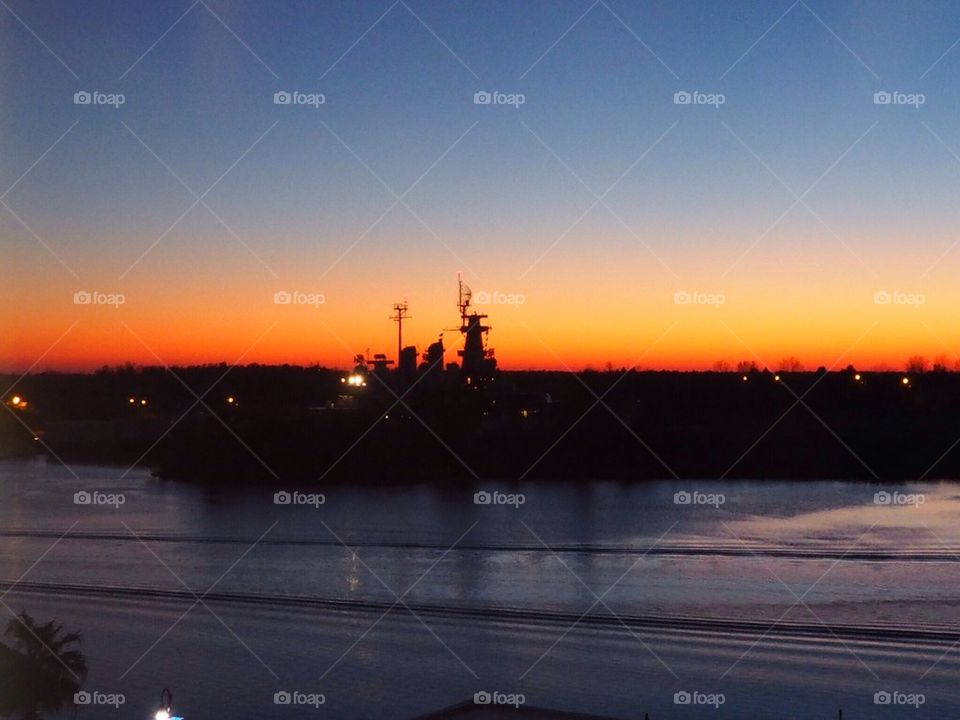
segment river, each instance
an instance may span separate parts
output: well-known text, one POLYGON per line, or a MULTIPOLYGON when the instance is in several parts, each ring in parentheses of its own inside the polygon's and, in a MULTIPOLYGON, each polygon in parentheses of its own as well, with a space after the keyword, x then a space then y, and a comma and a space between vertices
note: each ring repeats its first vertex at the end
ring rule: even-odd
POLYGON ((274 491, 216 490, 153 478, 143 469, 71 465, 38 459, 0 461, 0 613, 26 611, 42 621, 54 617, 81 634, 89 671, 85 690, 124 696, 124 706, 83 705, 77 718, 152 718, 162 687, 173 689, 176 712, 189 720, 224 718, 409 718, 489 692, 522 697, 527 705, 620 718, 835 718, 842 707, 845 718, 956 718, 960 713, 960 521, 960 485, 949 481, 890 487, 848 482, 700 481, 490 484, 459 490, 417 487, 290 489, 290 504, 275 503, 274 491))

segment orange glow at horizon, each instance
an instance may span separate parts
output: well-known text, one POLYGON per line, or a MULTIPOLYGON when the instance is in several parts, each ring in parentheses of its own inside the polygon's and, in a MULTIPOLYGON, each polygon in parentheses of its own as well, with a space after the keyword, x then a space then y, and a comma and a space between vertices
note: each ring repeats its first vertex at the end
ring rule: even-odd
MULTIPOLYGON (((479 269, 480 277, 464 273, 492 329, 488 339, 502 369, 574 370, 631 367, 646 369, 708 370, 721 360, 732 370, 740 360, 777 370, 785 357, 796 357, 807 370, 823 367, 902 370, 911 356, 939 359, 954 367, 960 357, 960 325, 954 320, 960 292, 947 268, 924 279, 922 302, 912 302, 909 293, 928 258, 913 258, 906 268, 896 252, 885 258, 882 281, 870 277, 841 249, 823 260, 815 273, 798 273, 788 257, 773 265, 763 247, 726 277, 717 271, 728 266, 731 258, 684 249, 681 280, 673 277, 640 245, 624 246, 622 255, 595 257, 588 266, 572 238, 534 265, 543 248, 522 247, 522 257, 484 256, 480 248, 464 258, 479 269), (876 295, 899 288, 906 290, 886 303, 876 295)), ((434 246, 397 258, 361 244, 327 276, 316 270, 316 261, 297 257, 268 257, 282 281, 273 278, 229 238, 219 240, 220 256, 198 256, 186 271, 181 257, 187 240, 172 237, 122 281, 116 268, 100 269, 94 260, 75 266, 83 284, 59 271, 41 277, 28 272, 8 273, 4 280, 8 293, 18 301, 0 308, 6 340, 0 347, 0 371, 19 373, 32 370, 90 371, 105 365, 288 364, 350 368, 355 353, 396 355, 396 324, 389 320, 393 303, 407 299, 412 317, 404 323, 404 344, 416 345, 421 352, 443 332, 447 362, 455 362, 460 345, 455 259, 434 246), (123 304, 77 303, 73 296, 83 288, 124 295, 123 304), (277 293, 300 293, 285 303, 274 298, 277 293)), ((14 267, 48 267, 43 250, 25 245, 14 267)))
MULTIPOLYGON (((797 357, 806 369, 856 367, 862 369, 903 369, 909 357, 919 355, 954 366, 958 357, 951 348, 960 348, 960 330, 954 330, 950 310, 877 307, 865 301, 841 314, 808 306, 800 318, 779 307, 738 309, 730 299, 721 308, 675 305, 672 294, 638 304, 645 309, 618 315, 559 298, 545 306, 528 296, 524 305, 489 305, 477 309, 488 314, 492 329, 488 339, 502 369, 576 370, 633 367, 644 369, 707 370, 721 360, 732 370, 742 359, 776 371, 785 357, 797 357)), ((271 293, 256 308, 241 302, 215 307, 166 306, 82 307, 67 305, 23 324, 22 317, 2 319, 12 333, 0 351, 0 369, 6 372, 53 370, 86 372, 107 365, 181 366, 208 363, 317 365, 348 369, 356 353, 384 352, 392 359, 396 353, 396 325, 389 320, 391 295, 359 305, 328 302, 317 307, 274 306, 271 293)), ((412 318, 404 324, 404 344, 415 344, 422 353, 443 328, 447 362, 454 362, 461 343, 455 306, 438 308, 418 307, 411 298, 412 318)))

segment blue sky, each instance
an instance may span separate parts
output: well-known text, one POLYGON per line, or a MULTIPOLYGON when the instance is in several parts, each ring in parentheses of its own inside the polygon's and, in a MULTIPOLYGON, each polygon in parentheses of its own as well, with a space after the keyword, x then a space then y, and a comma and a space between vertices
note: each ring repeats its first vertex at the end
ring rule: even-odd
MULTIPOLYGON (((136 281, 177 288, 182 296, 236 293, 259 282, 317 282, 354 308, 396 293, 444 298, 453 272, 463 269, 477 285, 529 290, 554 307, 596 285, 635 283, 668 291, 698 283, 757 298, 766 275, 797 293, 818 282, 838 306, 870 288, 946 282, 960 179, 960 130, 957 120, 960 19, 951 3, 921 2, 424 2, 21 2, 11 1, 0 12, 3 54, 0 183, 6 189, 49 150, 5 198, 24 224, 1 207, 0 242, 9 253, 8 280, 41 301, 56 283, 136 281), (320 108, 277 106, 272 95, 279 90, 324 94, 320 108), (120 109, 74 105, 77 90, 124 94, 120 109), (921 107, 875 105, 872 96, 882 90, 924 94, 921 107), (474 105, 478 90, 524 94, 522 107, 474 105), (722 93, 721 107, 676 105, 675 92, 722 93), (166 236, 165 230, 213 183, 211 193, 166 236), (410 194, 371 231, 371 224, 414 182, 410 194), (768 227, 812 185, 809 195, 770 231, 768 227), (603 203, 578 219, 622 175, 603 203)), ((616 293, 601 294, 593 311, 620 306, 616 293)))

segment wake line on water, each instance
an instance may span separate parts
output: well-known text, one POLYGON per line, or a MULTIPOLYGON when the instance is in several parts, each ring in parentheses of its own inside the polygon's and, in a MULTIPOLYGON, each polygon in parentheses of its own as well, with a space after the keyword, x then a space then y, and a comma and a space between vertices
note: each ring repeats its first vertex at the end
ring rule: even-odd
MULTIPOLYGON (((507 552, 639 556, 671 556, 774 557, 790 559, 863 561, 872 562, 960 562, 960 549, 914 550, 879 549, 863 549, 851 550, 847 547, 829 547, 803 548, 762 545, 745 547, 741 544, 686 544, 678 545, 660 544, 652 548, 581 544, 555 544, 547 548, 539 544, 478 544, 460 543, 451 551, 449 543, 352 541, 348 538, 347 543, 351 548, 379 548, 393 550, 433 550, 441 552, 507 552)), ((130 534, 107 532, 72 532, 64 536, 63 531, 0 531, 0 537, 52 539, 62 538, 62 542, 72 541, 147 542, 191 544, 224 544, 249 546, 255 542, 255 538, 138 533, 136 537, 130 534)), ((301 547, 307 546, 344 548, 337 539, 290 538, 264 538, 257 545, 301 547)))
POLYGON ((960 643, 960 629, 925 627, 905 627, 877 624, 808 623, 779 621, 771 631, 772 621, 681 616, 613 614, 604 610, 586 613, 505 607, 464 607, 369 600, 343 600, 321 597, 218 592, 196 595, 186 590, 125 586, 99 586, 79 584, 0 581, 0 590, 28 594, 103 597, 115 599, 171 601, 193 604, 200 598, 205 602, 282 608, 315 609, 344 613, 353 612, 415 614, 419 616, 529 625, 584 626, 620 628, 625 624, 632 630, 654 630, 659 632, 726 634, 830 640, 844 639, 865 641, 948 646, 960 643))

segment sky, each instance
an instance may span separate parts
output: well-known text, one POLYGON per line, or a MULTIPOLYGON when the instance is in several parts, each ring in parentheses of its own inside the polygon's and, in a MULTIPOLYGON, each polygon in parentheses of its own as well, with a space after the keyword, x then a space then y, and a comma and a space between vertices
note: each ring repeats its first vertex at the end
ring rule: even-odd
MULTIPOLYGON (((355 353, 396 352, 396 327, 389 319, 393 303, 405 299, 411 308, 403 339, 423 350, 445 329, 457 327, 457 273, 472 288, 491 324, 490 343, 504 369, 624 367, 698 369, 749 359, 772 368, 791 355, 808 367, 900 368, 912 354, 958 360, 960 132, 960 16, 948 1, 629 2, 614 0, 287 2, 64 2, 5 0, 0 9, 0 323, 0 371, 87 370, 107 364, 290 363, 346 367, 355 353)), ((449 361, 460 343, 456 332, 445 333, 449 361)))

